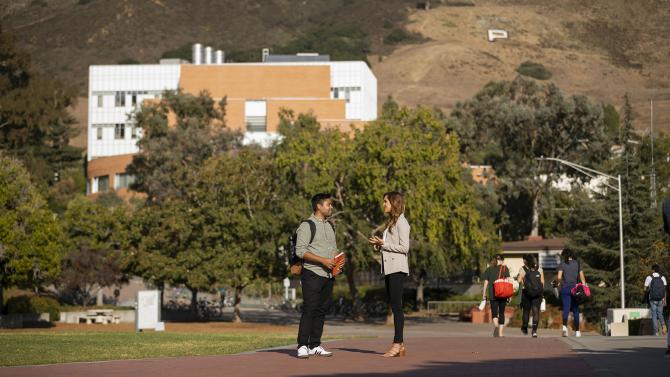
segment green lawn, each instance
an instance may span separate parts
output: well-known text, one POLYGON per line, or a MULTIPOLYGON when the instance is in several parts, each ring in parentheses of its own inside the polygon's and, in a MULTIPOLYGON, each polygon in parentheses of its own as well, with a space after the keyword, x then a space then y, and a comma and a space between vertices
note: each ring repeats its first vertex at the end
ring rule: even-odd
POLYGON ((220 333, 166 333, 147 332, 143 333, 123 332, 89 332, 85 331, 69 332, 4 332, 0 333, 0 366, 9 366, 88 361, 202 355, 217 355, 237 353, 257 349, 291 344, 295 342, 295 334, 277 333, 224 334, 220 333))

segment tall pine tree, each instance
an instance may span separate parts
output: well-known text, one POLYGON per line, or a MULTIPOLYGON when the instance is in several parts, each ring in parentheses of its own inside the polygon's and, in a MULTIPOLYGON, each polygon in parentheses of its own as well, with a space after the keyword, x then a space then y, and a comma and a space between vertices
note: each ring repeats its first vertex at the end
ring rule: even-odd
MULTIPOLYGON (((657 209, 652 207, 649 186, 648 166, 644 164, 639 151, 639 141, 633 130, 632 110, 626 96, 623 112, 624 116, 620 139, 623 148, 621 156, 606 162, 600 169, 614 176, 621 175, 622 185, 623 229, 624 235, 624 262, 626 306, 639 306, 644 304, 643 282, 658 252, 657 241, 664 239, 660 215, 657 209)), ((616 190, 607 189, 602 193, 596 193, 590 198, 586 195, 577 196, 574 209, 568 221, 568 235, 579 258, 583 263, 587 278, 594 292, 594 301, 586 307, 586 314, 589 319, 597 321, 608 308, 620 306, 619 219, 618 194, 616 190)))

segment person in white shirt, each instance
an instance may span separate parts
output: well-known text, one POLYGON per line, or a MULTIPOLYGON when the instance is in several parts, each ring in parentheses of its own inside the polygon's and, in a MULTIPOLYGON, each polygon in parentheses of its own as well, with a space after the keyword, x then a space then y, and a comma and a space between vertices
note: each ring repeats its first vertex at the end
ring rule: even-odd
POLYGON ((659 330, 658 321, 663 322, 664 318, 663 313, 663 308, 666 304, 666 293, 667 281, 665 277, 660 274, 660 266, 656 264, 652 266, 652 274, 646 277, 644 284, 645 290, 647 294, 649 304, 651 311, 652 323, 655 336, 659 336, 659 330))

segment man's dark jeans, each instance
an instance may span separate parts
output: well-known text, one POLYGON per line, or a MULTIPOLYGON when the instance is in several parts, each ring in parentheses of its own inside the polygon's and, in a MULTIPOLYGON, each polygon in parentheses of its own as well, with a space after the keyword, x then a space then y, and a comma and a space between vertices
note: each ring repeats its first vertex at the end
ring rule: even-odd
POLYGON ((332 292, 334 283, 334 279, 319 276, 313 272, 303 268, 301 279, 303 298, 302 316, 300 322, 297 342, 299 347, 304 346, 311 348, 318 347, 321 343, 321 338, 323 331, 325 316, 330 309, 332 292))

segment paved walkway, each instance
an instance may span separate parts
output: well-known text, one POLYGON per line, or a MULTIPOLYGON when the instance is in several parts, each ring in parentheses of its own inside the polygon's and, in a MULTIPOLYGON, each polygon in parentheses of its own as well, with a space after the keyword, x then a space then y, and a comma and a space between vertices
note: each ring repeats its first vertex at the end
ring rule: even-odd
POLYGON ((518 328, 507 329, 505 338, 491 338, 491 326, 452 322, 436 319, 413 318, 408 321, 406 331, 407 356, 403 358, 385 359, 380 356, 390 345, 392 330, 390 326, 336 322, 332 321, 325 329, 325 334, 332 336, 356 336, 360 338, 327 342, 326 346, 336 353, 332 358, 314 358, 299 360, 294 357, 295 346, 264 350, 237 355, 134 360, 6 368, 0 368, 0 377, 67 376, 119 377, 124 376, 167 377, 186 376, 200 377, 227 376, 299 377, 316 376, 349 377, 362 376, 515 376, 599 377, 604 376, 665 376, 670 370, 670 360, 663 358, 665 339, 648 337, 620 338, 607 338, 592 334, 579 338, 561 338, 559 332, 554 330, 541 330, 539 340, 522 336, 518 328))
POLYGON ((389 340, 375 339, 341 340, 326 344, 336 354, 330 358, 311 358, 305 361, 294 358, 295 347, 268 350, 232 356, 195 357, 92 363, 79 363, 0 369, 0 376, 24 377, 33 376, 67 377, 84 376, 107 377, 130 376, 165 377, 260 376, 264 377, 333 376, 343 377, 366 376, 511 376, 520 377, 524 376, 589 377, 596 376, 584 361, 572 354, 568 345, 558 339, 523 339, 519 338, 487 339, 472 337, 432 337, 407 340, 407 356, 403 358, 385 359, 380 356, 389 345, 389 340))

